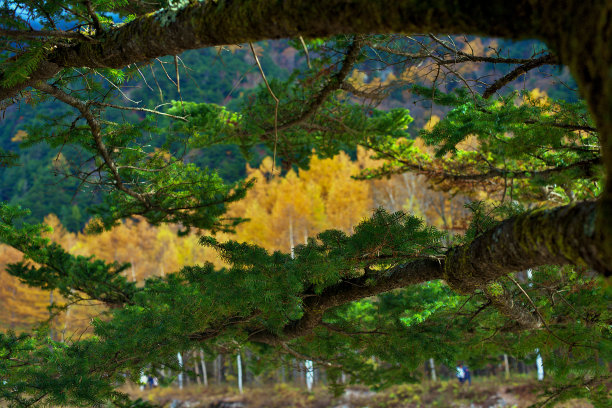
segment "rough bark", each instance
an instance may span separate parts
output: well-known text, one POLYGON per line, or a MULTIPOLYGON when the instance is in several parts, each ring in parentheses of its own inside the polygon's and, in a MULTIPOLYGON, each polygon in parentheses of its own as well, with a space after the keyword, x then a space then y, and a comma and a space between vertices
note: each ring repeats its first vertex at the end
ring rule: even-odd
POLYGON ((569 264, 591 268, 609 276, 612 272, 612 261, 598 237, 596 225, 597 202, 584 202, 578 204, 534 211, 507 220, 477 237, 471 244, 451 249, 445 258, 445 280, 456 290, 463 293, 470 293, 509 273, 544 265, 562 265, 569 264))
MULTIPOLYGON (((322 37, 340 34, 439 32, 486 35, 517 39, 536 37, 552 43, 564 30, 571 17, 587 7, 598 8, 596 4, 574 3, 575 11, 567 7, 559 8, 557 2, 552 0, 503 2, 442 0, 435 2, 425 2, 417 0, 392 1, 368 0, 330 0, 323 2, 313 2, 309 0, 227 0, 223 1, 189 2, 186 7, 176 10, 164 10, 143 15, 129 23, 98 34, 91 39, 71 41, 70 45, 57 47, 49 53, 45 63, 30 76, 37 80, 50 79, 63 67, 118 68, 166 55, 176 55, 186 50, 212 46, 291 37, 322 37)), ((17 91, 14 87, 0 91, 0 100, 15 96, 17 91)), ((606 0, 600 0, 601 8, 606 0)))

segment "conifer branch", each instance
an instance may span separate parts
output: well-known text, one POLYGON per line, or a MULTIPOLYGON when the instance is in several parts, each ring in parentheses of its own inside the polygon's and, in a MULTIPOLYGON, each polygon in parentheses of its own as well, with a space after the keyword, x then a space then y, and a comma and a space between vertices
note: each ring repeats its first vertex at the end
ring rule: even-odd
POLYGON ((114 161, 104 143, 100 124, 98 120, 89 108, 90 104, 84 102, 64 92, 55 86, 43 82, 39 82, 33 85, 35 88, 50 95, 63 102, 77 109, 86 120, 91 132, 97 150, 100 154, 111 174, 116 188, 121 191, 136 199, 148 207, 148 201, 143 195, 132 190, 125 186, 114 161))
POLYGON ((499 285, 501 289, 502 293, 495 293, 491 288, 491 286, 486 286, 483 290, 484 294, 494 307, 504 315, 515 322, 521 330, 529 330, 540 329, 543 323, 539 316, 534 314, 527 310, 518 302, 514 298, 507 290, 499 285))

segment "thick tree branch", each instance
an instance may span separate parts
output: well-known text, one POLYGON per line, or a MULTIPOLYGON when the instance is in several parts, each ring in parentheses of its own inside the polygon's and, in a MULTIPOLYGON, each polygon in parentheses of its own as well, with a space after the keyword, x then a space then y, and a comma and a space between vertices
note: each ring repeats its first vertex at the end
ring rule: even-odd
POLYGON ((509 273, 545 265, 564 265, 569 264, 591 268, 605 275, 612 274, 612 258, 605 251, 597 236, 595 223, 597 202, 582 202, 575 204, 548 209, 538 210, 517 216, 504 221, 498 226, 483 233, 468 245, 452 248, 447 254, 445 260, 445 279, 451 287, 460 292, 469 293, 509 273))
MULTIPOLYGON (((50 79, 62 69, 68 67, 117 68, 167 55, 177 55, 187 50, 226 44, 250 42, 261 40, 302 36, 307 37, 322 37, 340 34, 398 33, 405 32, 445 32, 486 35, 510 38, 558 38, 558 27, 567 26, 568 9, 559 14, 557 4, 552 1, 533 2, 528 0, 521 0, 505 3, 503 7, 483 4, 477 9, 470 3, 445 0, 432 4, 416 0, 393 1, 348 0, 332 0, 321 2, 306 0, 265 1, 257 0, 227 0, 222 2, 190 2, 188 6, 178 11, 164 10, 144 15, 124 25, 99 33, 94 38, 98 41, 77 40, 71 45, 58 47, 49 54, 46 60, 31 76, 39 80, 50 79), (550 23, 545 26, 540 23, 544 18, 550 23)), ((27 80, 18 87, 0 88, 0 100, 16 96, 17 92, 33 84, 27 80)))
POLYGON ((368 283, 373 277, 368 275, 364 275, 358 278, 347 280, 326 289, 319 295, 305 298, 303 304, 304 314, 300 320, 294 322, 283 330, 282 339, 276 335, 267 331, 254 334, 250 337, 250 341, 262 342, 270 344, 280 345, 280 341, 287 341, 308 334, 316 327, 320 325, 323 314, 328 309, 357 300, 369 297, 396 289, 418 284, 432 280, 441 279, 443 275, 443 260, 432 257, 418 259, 396 266, 384 272, 376 279, 374 284, 368 283))

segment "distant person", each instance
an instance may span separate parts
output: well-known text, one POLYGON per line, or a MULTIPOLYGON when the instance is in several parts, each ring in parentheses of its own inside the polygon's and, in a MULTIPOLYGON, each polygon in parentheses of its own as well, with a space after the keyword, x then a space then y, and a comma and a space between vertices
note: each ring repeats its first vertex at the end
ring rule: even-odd
POLYGON ((463 364, 460 362, 459 362, 456 367, 456 376, 460 383, 462 384, 465 382, 466 378, 466 373, 463 364))
POLYGON ((470 386, 471 384, 471 374, 468 367, 461 362, 459 362, 456 368, 456 376, 460 383, 461 384, 462 384, 467 381, 470 386))
POLYGON ((463 366, 464 375, 465 375, 464 381, 467 381, 469 386, 470 384, 471 386, 471 374, 469 369, 467 366, 463 366))
POLYGON ((143 373, 142 375, 141 373, 139 384, 140 382, 140 389, 143 390, 146 388, 146 384, 147 384, 148 377, 143 373))

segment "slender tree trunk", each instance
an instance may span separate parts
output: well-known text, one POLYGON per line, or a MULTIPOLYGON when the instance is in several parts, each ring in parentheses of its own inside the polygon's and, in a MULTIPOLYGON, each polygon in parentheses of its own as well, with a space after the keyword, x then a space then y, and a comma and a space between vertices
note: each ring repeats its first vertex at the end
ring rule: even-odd
POLYGON ((204 353, 202 349, 201 348, 199 352, 200 357, 200 361, 203 379, 203 382, 205 386, 208 386, 208 382, 207 371, 205 362, 204 353))
POLYGON ((290 249, 291 257, 293 260, 294 256, 294 243, 293 224, 293 219, 291 215, 289 218, 289 235, 290 249))
POLYGON ((435 363, 433 358, 430 358, 429 361, 430 368, 431 374, 431 378, 433 382, 436 382, 437 380, 436 374, 435 363))
POLYGON ((68 322, 70 314, 70 310, 71 310, 70 306, 67 306, 66 311, 64 325, 62 331, 62 342, 65 342, 65 337, 68 325, 68 322))
POLYGON ((180 352, 178 352, 177 355, 177 357, 179 369, 178 379, 179 389, 182 389, 183 387, 183 361, 182 356, 180 352))
POLYGON ((201 370, 200 365, 196 357, 195 352, 194 353, 192 357, 193 357, 193 363, 196 380, 198 384, 198 385, 202 385, 201 370))
POLYGON ((307 360, 304 362, 305 370, 305 378, 308 391, 312 391, 312 390, 314 383, 314 372, 313 363, 311 360, 307 360))
POLYGON ((132 281, 135 282, 136 282, 135 268, 133 260, 131 260, 131 269, 132 281))
MULTIPOLYGON (((544 378, 544 369, 543 360, 539 351, 539 347, 535 349, 536 355, 537 379, 541 382, 544 378)), ((532 269, 527 269, 527 274, 529 288, 530 287, 532 286, 532 269)))
POLYGON ((508 355, 506 354, 504 354, 504 360, 505 378, 508 379, 509 379, 510 375, 510 369, 508 361, 508 355))
MULTIPOLYGON (((52 315, 52 310, 50 307, 49 312, 49 316, 50 320, 49 324, 49 334, 51 339, 53 340, 54 338, 53 326, 52 315)), ((55 291, 51 290, 49 296, 49 305, 52 306, 54 301, 53 292, 55 291)))
POLYGON ((242 364, 240 351, 237 355, 237 368, 238 386, 240 394, 244 393, 243 392, 243 381, 242 364))
POLYGON ((543 360, 539 351, 539 349, 536 349, 537 356, 536 359, 537 373, 537 377, 538 381, 543 381, 544 377, 544 369, 543 360))

